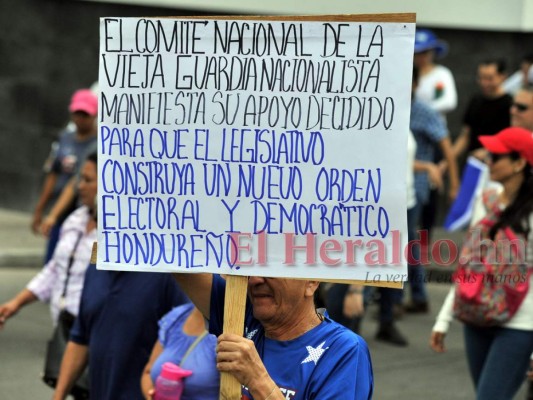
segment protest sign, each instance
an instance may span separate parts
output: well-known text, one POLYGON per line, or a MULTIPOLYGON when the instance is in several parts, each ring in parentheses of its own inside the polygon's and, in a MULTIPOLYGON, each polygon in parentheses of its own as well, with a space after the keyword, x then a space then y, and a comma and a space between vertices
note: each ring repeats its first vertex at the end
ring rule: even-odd
POLYGON ((332 280, 360 280, 372 283, 401 282, 407 278, 404 251, 407 244, 405 194, 407 133, 409 122, 414 30, 414 14, 386 16, 191 18, 101 18, 99 140, 98 268, 114 270, 196 272, 332 280))

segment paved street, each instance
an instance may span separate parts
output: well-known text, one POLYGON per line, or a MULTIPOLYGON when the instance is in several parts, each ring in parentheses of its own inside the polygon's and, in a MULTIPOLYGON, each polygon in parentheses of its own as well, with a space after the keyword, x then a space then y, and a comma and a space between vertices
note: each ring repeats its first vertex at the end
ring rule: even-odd
MULTIPOLYGON (((440 355, 433 353, 428 346, 429 335, 436 314, 449 288, 448 284, 432 283, 427 286, 431 301, 431 312, 426 315, 407 316, 397 324, 411 344, 406 348, 400 348, 378 342, 373 339, 377 326, 372 316, 375 312, 375 306, 371 306, 363 323, 362 334, 368 342, 373 359, 375 378, 375 400, 470 400, 475 397, 467 370, 463 347, 461 326, 458 322, 453 324, 447 339, 448 352, 440 355)), ((9 399, 31 400, 50 399, 52 391, 41 382, 40 375, 44 358, 46 341, 51 334, 52 326, 47 305, 37 303, 26 307, 14 318, 8 321, 6 328, 0 332, 0 400, 9 399)), ((22 288, 36 274, 41 263, 44 240, 29 233, 30 215, 0 209, 0 302, 7 300, 22 288)), ((447 272, 441 268, 432 270, 431 276, 436 279, 447 272)), ((520 400, 525 398, 524 386, 515 399, 520 400)))
MULTIPOLYGON (((50 399, 52 392, 40 379, 40 375, 44 360, 46 341, 51 334, 52 327, 48 305, 37 303, 23 309, 19 314, 8 321, 4 330, 0 332, 0 399, 12 399, 31 400, 50 399)), ((5 301, 18 292, 38 270, 17 267, 19 268, 0 268, 0 302, 5 301)))
MULTIPOLYGON (((410 346, 406 348, 398 348, 375 341, 373 337, 377 325, 370 316, 374 312, 373 307, 368 310, 369 315, 363 323, 363 333, 369 344, 373 359, 376 384, 375 400, 407 399, 412 400, 468 400, 473 399, 474 394, 467 372, 463 349, 460 324, 454 323, 448 337, 448 352, 441 355, 434 354, 427 346, 428 337, 436 307, 443 299, 449 286, 442 284, 430 284, 429 289, 433 306, 431 315, 408 316, 398 323, 403 333, 409 337, 410 346)), ((0 333, 0 399, 18 399, 29 400, 50 399, 51 391, 40 381, 39 376, 43 361, 46 340, 51 331, 51 323, 47 306, 42 304, 33 304, 22 311, 13 319, 9 321, 4 331, 0 333)), ((0 267, 0 302, 10 297, 28 281, 35 273, 36 269, 0 267)), ((523 391, 515 398, 524 399, 523 391)))

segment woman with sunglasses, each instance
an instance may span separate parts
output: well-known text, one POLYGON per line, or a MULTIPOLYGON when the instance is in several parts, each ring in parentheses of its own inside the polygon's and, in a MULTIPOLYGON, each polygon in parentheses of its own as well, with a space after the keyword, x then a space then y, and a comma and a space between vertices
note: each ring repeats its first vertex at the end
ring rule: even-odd
MULTIPOLYGON (((523 247, 528 272, 524 276, 524 282, 529 283, 529 288, 519 303, 517 311, 505 322, 495 326, 486 326, 464 323, 464 332, 465 346, 469 370, 475 386, 478 400, 505 400, 512 399, 520 387, 528 369, 530 356, 533 350, 533 278, 529 272, 533 266, 533 132, 522 128, 512 127, 503 130, 492 136, 480 136, 480 141, 489 154, 488 161, 491 180, 498 182, 503 186, 503 191, 490 203, 490 210, 500 210, 491 215, 497 217, 488 234, 480 239, 484 241, 495 240, 499 233, 512 231, 526 240, 523 247)), ((430 347, 440 354, 445 351, 444 339, 453 316, 459 311, 456 298, 460 283, 455 283, 447 297, 437 318, 430 340, 430 347)), ((480 229, 480 224, 475 224, 474 229, 480 229)), ((484 224, 485 219, 479 223, 484 224)))

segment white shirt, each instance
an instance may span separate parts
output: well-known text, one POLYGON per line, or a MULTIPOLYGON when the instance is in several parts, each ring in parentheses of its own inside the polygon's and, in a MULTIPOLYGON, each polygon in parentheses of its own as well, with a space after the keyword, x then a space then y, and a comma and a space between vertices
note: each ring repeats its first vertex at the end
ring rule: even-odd
POLYGON ((82 206, 76 210, 66 219, 61 228, 60 237, 52 258, 43 268, 29 283, 27 287, 40 301, 49 302, 53 321, 55 326, 62 307, 75 316, 78 315, 80 301, 86 270, 89 265, 93 244, 96 240, 96 228, 86 233, 86 228, 90 217, 88 207, 82 206), (70 273, 64 304, 62 304, 61 298, 65 283, 70 256, 75 251, 70 273), (79 236, 80 240, 76 249, 75 245, 79 236))
POLYGON ((410 129, 408 133, 407 148, 407 175, 406 179, 407 193, 407 209, 413 208, 416 204, 416 195, 414 183, 414 164, 417 145, 413 134, 410 129))
POLYGON ((416 92, 416 97, 436 111, 444 115, 454 110, 457 106, 457 93, 453 75, 449 69, 441 65, 436 65, 429 73, 420 76, 418 86, 416 92))

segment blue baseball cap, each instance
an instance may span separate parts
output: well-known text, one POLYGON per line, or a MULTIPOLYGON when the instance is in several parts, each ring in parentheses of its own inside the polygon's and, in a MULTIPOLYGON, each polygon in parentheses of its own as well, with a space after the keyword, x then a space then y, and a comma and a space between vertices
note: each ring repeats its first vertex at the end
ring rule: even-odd
POLYGON ((442 58, 447 54, 448 50, 448 44, 444 41, 438 39, 434 32, 428 29, 417 29, 415 34, 415 38, 414 53, 420 53, 429 50, 435 50, 435 54, 437 58, 442 58))

